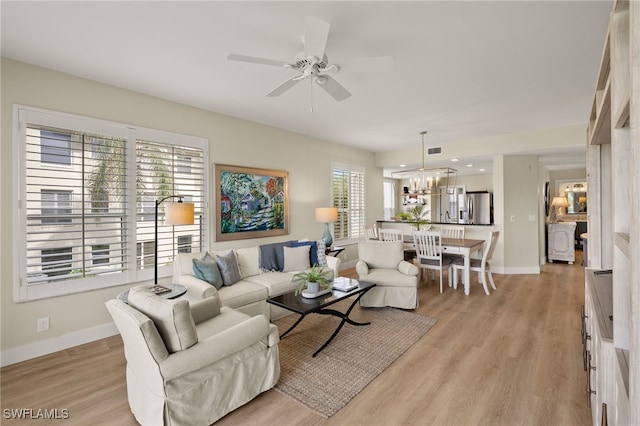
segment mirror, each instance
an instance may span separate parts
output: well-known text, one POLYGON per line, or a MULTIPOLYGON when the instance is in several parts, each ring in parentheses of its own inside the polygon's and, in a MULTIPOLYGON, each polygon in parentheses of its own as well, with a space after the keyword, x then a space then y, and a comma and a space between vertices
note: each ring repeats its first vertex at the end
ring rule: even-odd
POLYGON ((587 213, 587 192, 578 192, 572 191, 570 192, 566 192, 567 199, 569 205, 567 209, 568 214, 587 213))

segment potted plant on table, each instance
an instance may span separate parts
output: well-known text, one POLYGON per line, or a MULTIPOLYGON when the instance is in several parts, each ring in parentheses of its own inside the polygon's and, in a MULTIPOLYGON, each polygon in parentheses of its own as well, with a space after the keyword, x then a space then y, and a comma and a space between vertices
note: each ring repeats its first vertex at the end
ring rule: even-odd
POLYGON ((300 272, 293 276, 292 281, 296 286, 295 295, 299 295, 306 286, 308 293, 314 294, 319 292, 319 291, 331 288, 331 284, 327 276, 330 272, 329 270, 323 270, 323 268, 317 265, 313 265, 309 270, 300 272))

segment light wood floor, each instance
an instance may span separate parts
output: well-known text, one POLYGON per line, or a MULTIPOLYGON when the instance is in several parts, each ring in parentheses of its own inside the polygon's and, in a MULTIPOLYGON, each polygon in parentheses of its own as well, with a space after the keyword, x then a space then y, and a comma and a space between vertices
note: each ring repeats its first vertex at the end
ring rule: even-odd
MULTIPOLYGON (((580 330, 580 307, 583 302, 583 271, 578 258, 576 264, 557 263, 544 265, 541 275, 495 275, 497 290, 487 297, 479 284, 472 285, 470 297, 446 287, 443 294, 439 294, 436 282, 421 282, 419 290, 420 306, 417 313, 438 319, 438 323, 422 338, 331 419, 324 419, 294 400, 272 389, 220 420, 219 425, 553 425, 589 425, 591 418, 584 391, 586 378, 582 365, 580 330)), ((122 342, 119 335, 1 369, 1 409, 16 408, 69 409, 69 419, 60 423, 67 425, 136 425, 127 403, 122 342)), ((40 420, 13 422, 2 418, 2 424, 45 424, 40 420)))

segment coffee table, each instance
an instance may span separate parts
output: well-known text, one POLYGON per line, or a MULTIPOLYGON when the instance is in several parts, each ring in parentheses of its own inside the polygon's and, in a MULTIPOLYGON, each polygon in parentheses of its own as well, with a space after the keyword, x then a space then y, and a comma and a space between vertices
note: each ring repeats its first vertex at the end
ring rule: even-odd
POLYGON ((334 290, 330 293, 314 298, 305 298, 300 295, 295 295, 295 290, 287 293, 267 299, 267 302, 285 309, 299 314, 300 318, 287 330, 279 338, 283 338, 297 326, 308 314, 314 313, 322 315, 332 315, 341 318, 342 320, 331 336, 312 356, 315 357, 334 339, 346 322, 352 325, 359 326, 369 325, 370 322, 363 323, 355 321, 349 318, 351 311, 363 295, 377 284, 360 281, 358 287, 349 291, 345 292, 334 290), (349 307, 344 313, 334 309, 326 309, 330 306, 340 301, 358 295, 349 307))

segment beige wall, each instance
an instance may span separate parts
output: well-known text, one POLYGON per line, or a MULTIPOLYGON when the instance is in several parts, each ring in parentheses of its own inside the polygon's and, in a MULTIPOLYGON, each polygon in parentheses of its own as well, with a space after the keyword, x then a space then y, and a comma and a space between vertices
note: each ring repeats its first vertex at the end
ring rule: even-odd
MULTIPOLYGON (((284 237, 216 243, 209 237, 210 248, 217 249, 245 246, 296 238, 320 238, 324 225, 315 222, 314 208, 330 204, 330 161, 361 165, 367 169, 367 221, 372 222, 379 218, 383 210, 382 191, 382 170, 375 167, 375 159, 372 153, 191 107, 2 58, 1 71, 1 106, 0 183, 4 201, 0 207, 0 245, 1 349, 4 356, 8 350, 30 348, 35 351, 60 348, 63 340, 90 340, 111 321, 104 306, 105 301, 127 288, 119 287, 18 304, 13 302, 14 261, 12 216, 14 211, 12 177, 14 172, 12 138, 12 104, 19 104, 206 138, 209 140, 209 162, 287 170, 290 178, 290 235, 284 237), (48 332, 36 333, 36 320, 41 317, 50 317, 50 328, 48 332)), ((347 262, 356 256, 354 250, 347 250, 343 259, 347 262)))

